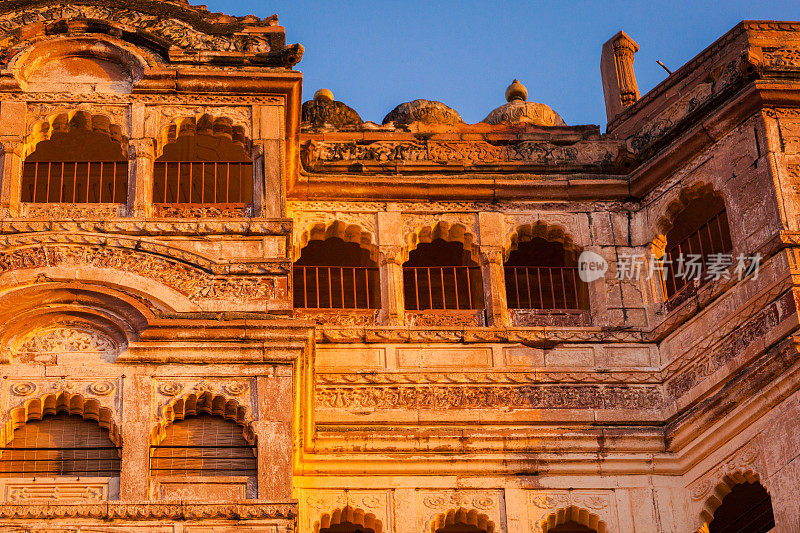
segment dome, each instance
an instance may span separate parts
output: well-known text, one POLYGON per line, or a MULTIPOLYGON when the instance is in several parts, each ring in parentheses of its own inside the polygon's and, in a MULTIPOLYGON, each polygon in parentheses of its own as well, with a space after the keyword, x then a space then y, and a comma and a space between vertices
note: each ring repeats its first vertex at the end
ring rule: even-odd
POLYGON ((506 90, 507 103, 493 110, 482 122, 494 125, 507 125, 530 124, 540 126, 565 126, 563 119, 547 105, 539 103, 527 101, 527 90, 516 78, 506 90))
POLYGON ((440 124, 455 125, 464 123, 458 112, 449 107, 441 102, 421 99, 418 99, 413 101, 400 104, 384 117, 382 124, 393 122, 397 124, 407 125, 417 121, 426 124, 440 124))
POLYGON ((325 124, 329 124, 337 128, 341 128, 347 126, 361 126, 363 121, 356 111, 343 103, 333 99, 333 93, 327 89, 320 89, 314 94, 314 99, 306 102, 302 106, 302 122, 311 124, 315 126, 321 126, 325 124))

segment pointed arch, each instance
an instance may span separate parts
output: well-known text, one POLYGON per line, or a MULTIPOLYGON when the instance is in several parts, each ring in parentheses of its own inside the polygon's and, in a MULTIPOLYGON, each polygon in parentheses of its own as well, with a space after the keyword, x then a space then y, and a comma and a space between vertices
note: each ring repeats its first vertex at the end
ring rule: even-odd
POLYGON ((347 505, 328 513, 324 513, 314 526, 314 533, 319 533, 321 529, 329 528, 332 526, 350 523, 362 527, 371 529, 376 533, 383 533, 383 526, 381 522, 374 514, 365 512, 364 510, 347 505))
POLYGON ((607 526, 604 521, 600 520, 599 516, 585 509, 574 506, 567 506, 569 507, 560 508, 543 518, 539 523, 542 533, 546 533, 557 526, 565 524, 569 522, 574 522, 594 530, 598 533, 608 533, 607 526))
MULTIPOLYGON (((721 505, 725 497, 730 494, 736 485, 744 483, 761 483, 760 475, 756 472, 749 469, 729 472, 721 477, 718 482, 713 488, 710 495, 704 500, 702 508, 700 512, 700 518, 705 527, 714 520, 714 514, 721 505)), ((703 531, 702 526, 698 531, 703 531)))
POLYGON ((200 414, 206 414, 221 417, 242 427, 244 439, 251 444, 256 444, 256 435, 250 423, 250 419, 247 408, 243 406, 235 399, 229 398, 222 394, 209 391, 196 391, 174 397, 164 405, 160 409, 158 422, 151 432, 150 441, 151 445, 158 445, 163 439, 166 434, 166 428, 176 420, 182 420, 186 417, 196 416, 200 414))
POLYGON ((652 242, 652 248, 653 254, 659 257, 663 254, 667 246, 667 235, 672 230, 682 214, 696 202, 701 201, 711 201, 718 202, 724 210, 726 206, 723 194, 710 183, 696 182, 680 190, 676 198, 670 202, 656 221, 656 235, 652 242))
POLYGON ((539 220, 533 223, 522 224, 513 229, 507 236, 504 248, 504 259, 508 259, 509 254, 513 251, 518 249, 520 244, 529 242, 537 238, 552 242, 556 242, 562 244, 566 253, 574 257, 577 264, 577 258, 582 249, 574 240, 574 239, 567 229, 562 225, 539 220))
POLYGON ((308 245, 309 242, 315 240, 324 240, 335 237, 341 239, 345 242, 358 244, 363 249, 367 251, 371 260, 376 263, 378 262, 378 250, 373 233, 356 224, 347 223, 340 220, 332 220, 324 222, 314 222, 302 230, 295 242, 293 249, 295 262, 300 257, 302 248, 308 245))
POLYGON ((32 420, 42 420, 45 416, 63 413, 80 416, 84 419, 97 422, 100 427, 108 430, 111 441, 117 446, 122 446, 122 441, 120 429, 114 419, 113 413, 110 408, 101 407, 100 402, 91 398, 87 399, 80 394, 64 390, 57 392, 49 393, 36 398, 29 399, 21 406, 11 409, 9 419, 0 430, 0 442, 4 448, 12 441, 14 431, 32 420))
POLYGON ((160 134, 156 139, 156 158, 165 158, 165 149, 169 144, 178 142, 181 138, 192 137, 198 135, 205 135, 217 138, 221 141, 226 141, 242 150, 243 155, 249 160, 252 143, 248 135, 248 127, 244 125, 235 123, 234 119, 224 116, 216 116, 206 113, 196 115, 176 117, 173 121, 162 128, 160 134))
POLYGON ((417 248, 420 243, 430 243, 437 239, 442 239, 448 242, 458 242, 462 244, 464 250, 469 256, 473 262, 480 265, 480 253, 476 238, 463 224, 450 222, 442 220, 430 225, 423 225, 418 227, 406 236, 407 244, 402 254, 402 261, 408 261, 410 253, 417 248))
POLYGON ((23 157, 27 157, 32 154, 40 143, 51 140, 54 134, 67 134, 71 132, 75 132, 87 134, 92 133, 102 138, 106 138, 109 143, 117 143, 120 148, 120 155, 127 159, 127 138, 124 134, 121 126, 114 123, 112 117, 101 113, 93 113, 89 111, 80 109, 76 109, 69 111, 62 111, 51 114, 34 124, 24 143, 23 157))
POLYGON ((486 514, 483 514, 473 509, 469 509, 462 507, 451 509, 434 517, 430 524, 429 533, 436 533, 439 529, 451 526, 473 526, 481 530, 485 533, 496 533, 496 527, 486 514))

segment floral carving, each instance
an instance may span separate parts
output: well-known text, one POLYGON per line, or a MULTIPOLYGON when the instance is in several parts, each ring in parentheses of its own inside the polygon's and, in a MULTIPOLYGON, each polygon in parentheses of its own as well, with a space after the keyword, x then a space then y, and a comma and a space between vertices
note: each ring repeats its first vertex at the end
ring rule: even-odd
POLYGON ((171 396, 175 396, 179 394, 184 388, 182 384, 175 382, 168 382, 160 384, 158 390, 162 395, 171 396))
POLYGON ((526 385, 522 386, 492 385, 459 386, 438 385, 424 386, 405 386, 317 387, 316 397, 318 405, 329 408, 360 409, 502 409, 659 409, 663 402, 659 387, 653 386, 606 386, 526 385))
POLYGON ((234 382, 232 383, 228 383, 223 386, 223 390, 228 394, 233 396, 237 396, 242 394, 249 390, 249 384, 241 382, 234 382))
POLYGON ((763 60, 771 66, 780 67, 800 67, 800 48, 794 47, 786 47, 782 48, 769 50, 765 49, 763 52, 763 60))
POLYGON ((88 389, 90 393, 100 396, 105 396, 111 394, 115 390, 115 386, 112 382, 108 381, 98 381, 100 382, 95 382, 89 385, 88 389))
POLYGON ((0 254, 0 272, 69 264, 84 264, 100 268, 109 268, 134 273, 160 282, 184 294, 191 300, 248 298, 268 300, 274 298, 275 282, 273 278, 262 276, 241 276, 219 277, 210 275, 201 270, 153 255, 120 249, 101 246, 44 246, 39 248, 15 250, 0 254))
POLYGON ((161 217, 190 218, 244 218, 253 216, 253 209, 252 205, 242 206, 218 206, 159 204, 154 204, 154 216, 161 217))
POLYGON ((36 332, 21 343, 15 351, 19 354, 26 353, 30 354, 86 352, 97 353, 110 353, 116 351, 116 346, 111 340, 97 332, 73 327, 65 326, 36 332))
POLYGON ((11 385, 10 389, 13 394, 19 396, 26 396, 34 393, 37 389, 36 384, 29 382, 22 382, 11 385))

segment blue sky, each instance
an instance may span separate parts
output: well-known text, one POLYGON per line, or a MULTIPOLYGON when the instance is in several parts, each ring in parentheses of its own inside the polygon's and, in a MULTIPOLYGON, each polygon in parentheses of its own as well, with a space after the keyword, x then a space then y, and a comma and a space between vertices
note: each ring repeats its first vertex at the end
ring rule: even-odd
POLYGON ((311 98, 315 90, 323 86, 332 90, 336 98, 353 107, 364 119, 379 122, 397 104, 419 98, 439 100, 456 109, 468 123, 480 122, 491 110, 505 102, 504 90, 515 77, 528 87, 530 100, 548 104, 570 124, 599 124, 605 128, 605 110, 599 68, 601 45, 621 28, 640 45, 634 64, 642 95, 666 77, 666 72, 655 63, 658 58, 674 71, 743 19, 800 20, 800 1, 755 0, 671 2, 573 1, 524 2, 473 0, 452 1, 378 0, 321 1, 207 0, 209 10, 238 15, 252 13, 263 17, 275 13, 286 30, 288 43, 301 43, 307 51, 297 68, 304 73, 304 100, 311 98))

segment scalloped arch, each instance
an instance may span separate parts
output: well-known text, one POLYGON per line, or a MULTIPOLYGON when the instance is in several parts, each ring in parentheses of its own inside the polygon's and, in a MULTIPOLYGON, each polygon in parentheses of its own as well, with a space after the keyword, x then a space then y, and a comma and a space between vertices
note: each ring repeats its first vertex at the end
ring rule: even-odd
POLYGON ((89 111, 77 109, 71 111, 54 113, 35 123, 32 128, 24 143, 23 157, 26 157, 32 153, 40 142, 50 140, 53 133, 67 133, 73 130, 80 130, 91 131, 107 135, 111 141, 118 142, 127 154, 126 146, 129 139, 123 135, 121 126, 114 124, 109 116, 102 114, 94 114, 89 111))
POLYGON ((485 533, 496 533, 495 525, 486 514, 482 514, 475 510, 460 507, 455 509, 451 509, 434 517, 430 524, 429 533, 435 533, 439 529, 444 527, 457 525, 472 526, 479 528, 485 533))
POLYGON ((539 523, 542 533, 547 533, 552 528, 572 521, 585 526, 594 530, 598 533, 608 533, 606 524, 597 515, 586 510, 575 506, 569 506, 567 507, 558 509, 541 520, 539 523))
POLYGON ((250 444, 255 444, 256 436, 250 422, 247 408, 243 406, 235 399, 226 397, 224 394, 207 391, 199 392, 190 392, 173 398, 160 408, 158 422, 151 432, 150 445, 156 445, 166 436, 166 428, 176 420, 182 420, 186 417, 196 416, 200 414, 207 414, 224 418, 243 427, 243 435, 250 444))
POLYGON ((504 248, 504 258, 508 259, 510 252, 516 250, 520 243, 529 242, 535 238, 540 238, 548 241, 561 243, 567 253, 573 254, 577 257, 583 248, 575 243, 573 238, 564 226, 557 224, 551 224, 541 220, 532 223, 519 225, 512 231, 508 234, 504 248))
POLYGON ((350 523, 374 530, 375 533, 382 533, 382 524, 380 520, 376 518, 374 514, 365 512, 364 510, 347 505, 342 508, 336 509, 330 513, 326 513, 321 516, 320 520, 315 523, 314 528, 314 533, 318 533, 321 529, 345 523, 350 523))
POLYGON ((452 223, 442 220, 433 225, 426 225, 418 227, 406 237, 407 245, 402 251, 402 262, 408 261, 410 252, 417 248, 420 243, 429 243, 436 239, 440 238, 449 242, 460 242, 463 246, 464 250, 477 265, 480 265, 480 251, 473 234, 463 225, 459 223, 452 223))
POLYGON ((683 210, 690 206, 693 201, 708 197, 715 197, 720 199, 724 202, 724 197, 721 192, 714 188, 712 184, 703 182, 696 182, 681 190, 676 198, 669 203, 660 217, 656 220, 656 229, 657 233, 652 242, 653 254, 659 257, 664 253, 667 243, 666 236, 683 210))
POLYGON ((368 251, 372 260, 377 262, 378 256, 378 248, 374 241, 372 233, 363 229, 359 224, 350 224, 337 220, 333 220, 325 222, 313 222, 300 234, 298 239, 295 239, 294 252, 294 260, 299 259, 302 250, 310 241, 317 240, 324 240, 334 237, 339 238, 346 242, 358 244, 362 248, 368 251))
POLYGON ((702 509, 700 512, 700 520, 704 523, 698 530, 699 533, 708 533, 708 525, 714 518, 714 514, 721 505, 723 500, 733 489, 736 485, 744 483, 759 483, 768 491, 766 486, 761 482, 759 474, 749 469, 744 470, 738 470, 730 472, 723 476, 719 483, 714 486, 709 497, 704 500, 702 509))
POLYGON ((248 129, 245 125, 236 124, 233 119, 223 116, 214 116, 207 113, 197 115, 177 117, 162 128, 160 135, 156 140, 156 157, 160 157, 163 153, 166 146, 170 143, 177 141, 180 136, 191 136, 199 134, 223 137, 240 146, 248 157, 252 144, 248 134, 248 129))
POLYGON ((115 445, 121 446, 122 442, 120 430, 114 420, 112 411, 104 407, 95 399, 86 399, 82 395, 64 390, 59 392, 48 393, 38 398, 29 399, 21 406, 11 409, 9 419, 0 431, 0 440, 3 446, 7 446, 13 438, 13 432, 31 420, 40 420, 47 415, 53 415, 63 412, 73 415, 78 415, 87 420, 95 421, 103 428, 109 430, 109 437, 115 445))

